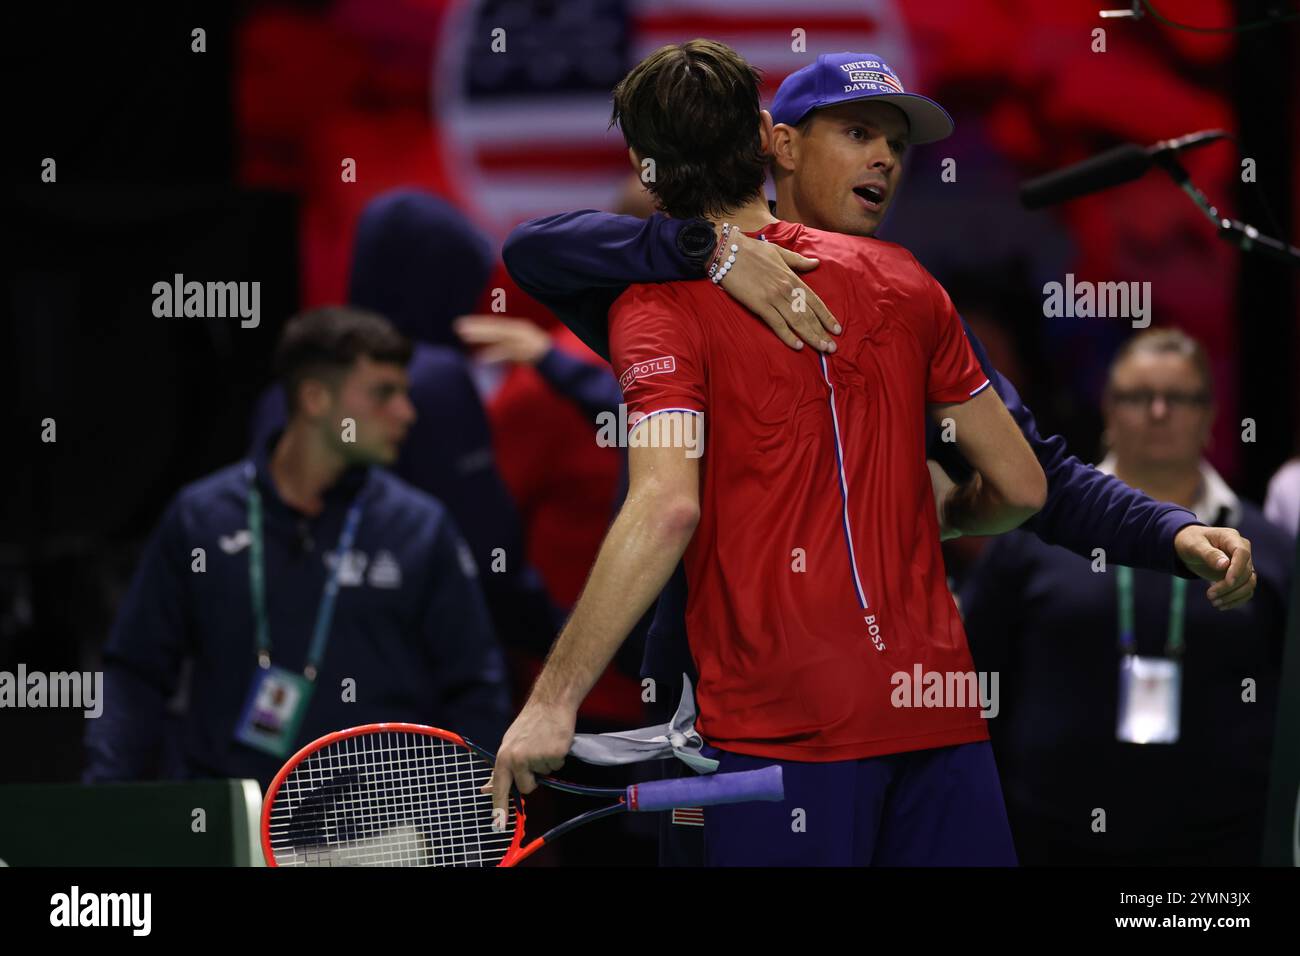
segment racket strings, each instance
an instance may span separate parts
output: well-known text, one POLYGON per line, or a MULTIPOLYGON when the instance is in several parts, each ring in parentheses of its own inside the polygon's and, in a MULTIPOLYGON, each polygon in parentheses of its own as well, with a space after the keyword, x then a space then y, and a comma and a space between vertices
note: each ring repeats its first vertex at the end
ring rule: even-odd
POLYGON ((405 731, 377 731, 337 740, 308 756, 290 772, 275 795, 269 821, 270 842, 279 866, 496 866, 515 838, 516 812, 511 800, 504 829, 492 829, 492 800, 478 789, 491 778, 492 766, 468 748, 436 736, 405 731))

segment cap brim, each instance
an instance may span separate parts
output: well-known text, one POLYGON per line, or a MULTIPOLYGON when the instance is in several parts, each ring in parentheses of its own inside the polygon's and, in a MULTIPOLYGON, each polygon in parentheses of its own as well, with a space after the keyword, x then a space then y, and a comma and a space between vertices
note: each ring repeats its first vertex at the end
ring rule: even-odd
POLYGON ((894 105, 904 112, 909 122, 909 142, 914 145, 930 143, 947 138, 954 131, 954 123, 949 114, 937 102, 919 94, 865 93, 857 97, 850 97, 811 107, 795 119, 777 119, 775 109, 773 113, 775 122, 794 126, 817 110, 846 103, 867 100, 880 101, 894 105))
POLYGON ((896 106, 904 112, 909 121, 910 129, 909 141, 912 146, 935 142, 947 138, 954 131, 954 122, 949 114, 936 102, 920 94, 904 93, 900 94, 869 94, 852 100, 846 99, 837 102, 850 102, 863 99, 885 102, 896 106))

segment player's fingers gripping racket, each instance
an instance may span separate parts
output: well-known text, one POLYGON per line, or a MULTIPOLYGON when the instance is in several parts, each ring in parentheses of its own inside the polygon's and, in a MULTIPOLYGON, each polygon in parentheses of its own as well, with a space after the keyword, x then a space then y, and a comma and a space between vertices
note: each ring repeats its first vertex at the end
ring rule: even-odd
POLYGON ((414 724, 380 722, 329 734, 302 748, 277 774, 264 798, 261 841, 268 866, 513 866, 556 838, 592 820, 624 812, 642 812, 760 800, 781 800, 784 794, 780 767, 642 783, 624 788, 587 787, 539 775, 539 784, 573 794, 612 798, 615 802, 581 814, 525 844, 525 810, 522 796, 512 793, 503 829, 494 829, 492 796, 480 790, 491 776, 496 755, 451 732, 414 724))

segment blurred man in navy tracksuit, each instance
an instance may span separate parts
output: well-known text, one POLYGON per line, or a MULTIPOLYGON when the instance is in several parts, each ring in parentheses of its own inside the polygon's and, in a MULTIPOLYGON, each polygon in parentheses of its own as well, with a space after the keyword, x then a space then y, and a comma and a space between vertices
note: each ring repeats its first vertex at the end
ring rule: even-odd
POLYGON ((392 464, 415 416, 407 387, 411 346, 384 318, 359 310, 328 307, 290 321, 276 357, 280 380, 292 400, 287 425, 259 441, 250 457, 184 487, 169 504, 146 549, 105 648, 104 715, 88 726, 86 782, 130 781, 158 776, 254 778, 265 788, 291 751, 327 732, 375 721, 407 721, 447 727, 492 747, 505 729, 508 701, 504 665, 483 600, 475 562, 444 505, 377 466, 392 464), (246 741, 243 714, 258 682, 280 670, 312 685, 301 723, 277 753, 246 741), (163 754, 168 701, 178 693, 185 664, 192 668, 190 699, 171 762, 163 754), (326 601, 326 581, 337 577, 337 598, 326 601))
MULTIPOLYGON (((545 652, 559 622, 538 575, 525 561, 524 540, 517 511, 497 471, 488 421, 465 356, 460 352, 451 321, 473 309, 490 276, 496 255, 489 241, 455 208, 435 196, 413 189, 397 189, 380 194, 367 205, 357 227, 348 293, 350 303, 385 317, 415 344, 409 370, 410 399, 418 414, 401 448, 393 473, 442 502, 457 523, 481 572, 480 581, 498 637, 508 646, 545 652)), ((284 388, 275 384, 258 401, 251 428, 254 447, 285 422, 284 388)))

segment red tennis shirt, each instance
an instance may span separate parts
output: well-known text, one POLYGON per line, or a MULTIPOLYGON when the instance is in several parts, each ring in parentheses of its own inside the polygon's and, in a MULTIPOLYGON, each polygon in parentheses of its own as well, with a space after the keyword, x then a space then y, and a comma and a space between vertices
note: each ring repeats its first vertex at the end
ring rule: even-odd
POLYGON ((988 385, 947 294, 909 252, 898 245, 777 222, 756 235, 822 262, 806 279, 844 327, 834 355, 792 350, 720 288, 705 280, 631 286, 610 312, 612 364, 623 388, 630 422, 670 410, 687 411, 703 421, 699 526, 684 556, 688 584, 687 633, 698 674, 698 730, 707 741, 725 750, 779 759, 821 761, 852 759, 987 739, 965 635, 946 581, 924 442, 927 403, 962 403, 988 385))

